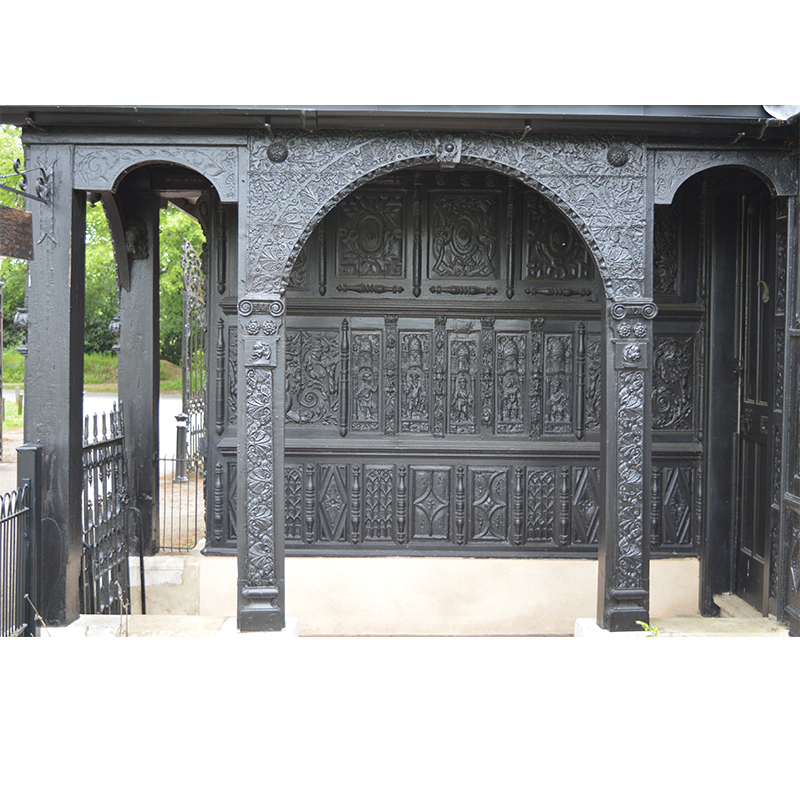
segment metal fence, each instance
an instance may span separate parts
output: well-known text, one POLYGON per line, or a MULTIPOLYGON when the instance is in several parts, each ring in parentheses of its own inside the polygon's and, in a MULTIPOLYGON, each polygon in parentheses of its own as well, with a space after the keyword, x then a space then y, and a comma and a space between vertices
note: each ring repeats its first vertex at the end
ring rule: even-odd
POLYGON ((160 500, 159 510, 160 534, 159 549, 164 552, 187 552, 195 548, 205 532, 205 459, 197 453, 188 452, 191 432, 188 426, 191 418, 186 413, 177 415, 176 456, 159 458, 160 500))
POLYGON ((80 594, 81 614, 113 614, 130 612, 129 556, 130 552, 130 511, 122 410, 117 411, 116 404, 109 417, 94 415, 93 426, 90 434, 89 417, 85 417, 83 437, 83 543, 80 594))
POLYGON ((41 450, 35 446, 26 445, 18 449, 18 463, 19 489, 0 496, 0 637, 36 636, 36 612, 33 600, 36 596, 36 539, 39 527, 37 507, 38 477, 41 460, 41 450))

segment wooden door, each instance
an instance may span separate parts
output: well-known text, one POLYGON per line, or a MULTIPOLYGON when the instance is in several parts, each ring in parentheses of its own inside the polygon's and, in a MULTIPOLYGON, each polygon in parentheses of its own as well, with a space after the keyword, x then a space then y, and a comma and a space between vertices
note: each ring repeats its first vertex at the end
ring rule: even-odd
POLYGON ((773 482, 772 463, 775 339, 775 271, 772 245, 771 207, 769 195, 764 190, 756 195, 742 197, 740 212, 740 312, 739 316, 740 356, 738 519, 735 570, 736 593, 760 610, 767 612, 769 574, 770 508, 773 482))

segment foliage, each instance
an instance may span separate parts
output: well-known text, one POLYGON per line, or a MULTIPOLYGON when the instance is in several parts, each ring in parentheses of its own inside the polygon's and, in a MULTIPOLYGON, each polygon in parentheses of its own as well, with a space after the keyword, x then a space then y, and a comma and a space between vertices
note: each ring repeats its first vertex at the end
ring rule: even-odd
MULTIPOLYGON (((91 205, 87 203, 86 226, 86 272, 84 353, 110 353, 114 342, 107 328, 118 309, 118 291, 112 243, 102 204, 91 205)), ((169 206, 160 212, 160 357, 177 364, 181 361, 183 290, 180 264, 181 250, 184 238, 188 239, 200 254, 204 239, 199 223, 175 207, 169 206)), ((5 283, 3 302, 4 346, 17 346, 21 340, 21 334, 13 330, 12 323, 17 308, 25 305, 25 290, 27 278, 27 262, 6 258, 0 262, 0 276, 5 283)), ((0 174, 12 174, 14 159, 23 157, 19 128, 0 124, 0 174)), ((21 197, 0 191, 0 203, 21 207, 21 197)), ((6 183, 16 186, 16 179, 9 179, 6 183)))
POLYGON ((659 634, 659 630, 657 627, 649 625, 649 624, 643 621, 636 621, 637 625, 641 626, 646 633, 648 637, 657 637, 659 634))

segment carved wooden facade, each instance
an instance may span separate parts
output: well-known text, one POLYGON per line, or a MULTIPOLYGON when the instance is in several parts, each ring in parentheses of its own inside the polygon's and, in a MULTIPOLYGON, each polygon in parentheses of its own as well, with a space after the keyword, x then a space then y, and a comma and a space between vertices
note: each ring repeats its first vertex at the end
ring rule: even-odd
MULTIPOLYGON (((279 629, 283 624, 283 553, 599 556, 598 622, 611 630, 629 628, 648 615, 648 560, 653 555, 699 554, 704 563, 701 609, 713 614, 710 596, 724 581, 711 565, 729 558, 714 526, 725 517, 721 463, 732 458, 718 442, 734 438, 725 404, 714 405, 731 381, 725 357, 723 250, 733 238, 722 224, 728 177, 756 173, 763 192, 743 183, 740 196, 767 209, 759 230, 776 246, 777 280, 763 328, 780 367, 771 374, 770 411, 752 422, 764 435, 773 475, 770 549, 776 609, 784 616, 799 608, 800 512, 797 460, 796 158, 782 142, 736 145, 661 138, 619 130, 616 135, 458 132, 441 127, 431 132, 273 129, 207 133, 66 134, 69 144, 46 132, 26 132, 27 158, 52 176, 54 203, 33 210, 39 248, 30 273, 29 375, 77 357, 36 312, 67 270, 66 292, 76 291, 77 261, 68 244, 80 224, 80 192, 97 192, 119 224, 117 258, 122 289, 134 292, 154 251, 133 247, 138 223, 144 244, 155 242, 147 191, 178 196, 184 179, 207 234, 209 269, 207 552, 238 552, 241 629, 279 629)), ((49 442, 50 405, 32 401, 30 433, 49 442)), ((55 467, 50 488, 69 480, 55 467)), ((68 412, 79 398, 70 388, 68 412)))

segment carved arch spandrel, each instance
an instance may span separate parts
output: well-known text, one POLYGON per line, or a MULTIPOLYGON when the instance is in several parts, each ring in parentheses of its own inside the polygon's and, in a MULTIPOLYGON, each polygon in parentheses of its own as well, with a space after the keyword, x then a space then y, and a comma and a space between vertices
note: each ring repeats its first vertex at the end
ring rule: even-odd
POLYGON ((423 133, 363 134, 308 133, 298 131, 273 139, 264 134, 250 134, 248 253, 246 291, 255 295, 281 295, 300 250, 318 222, 350 192, 378 176, 417 165, 462 163, 481 167, 512 176, 552 201, 566 216, 592 251, 610 299, 632 299, 644 296, 645 250, 645 155, 641 142, 600 137, 590 139, 575 137, 531 137, 522 141, 511 136, 479 134, 446 137, 423 133))
POLYGON ((221 202, 236 202, 239 198, 239 147, 232 145, 205 146, 177 145, 152 145, 132 146, 128 145, 96 146, 79 145, 75 147, 73 174, 74 188, 87 191, 115 191, 121 179, 133 169, 151 164, 170 164, 186 167, 195 171, 210 181, 217 191, 221 202))
POLYGON ((671 205, 677 191, 684 182, 694 175, 709 169, 722 166, 739 167, 755 174, 763 180, 773 196, 796 196, 798 178, 796 156, 787 150, 779 151, 705 150, 666 149, 656 150, 654 154, 654 203, 658 205, 671 205))

